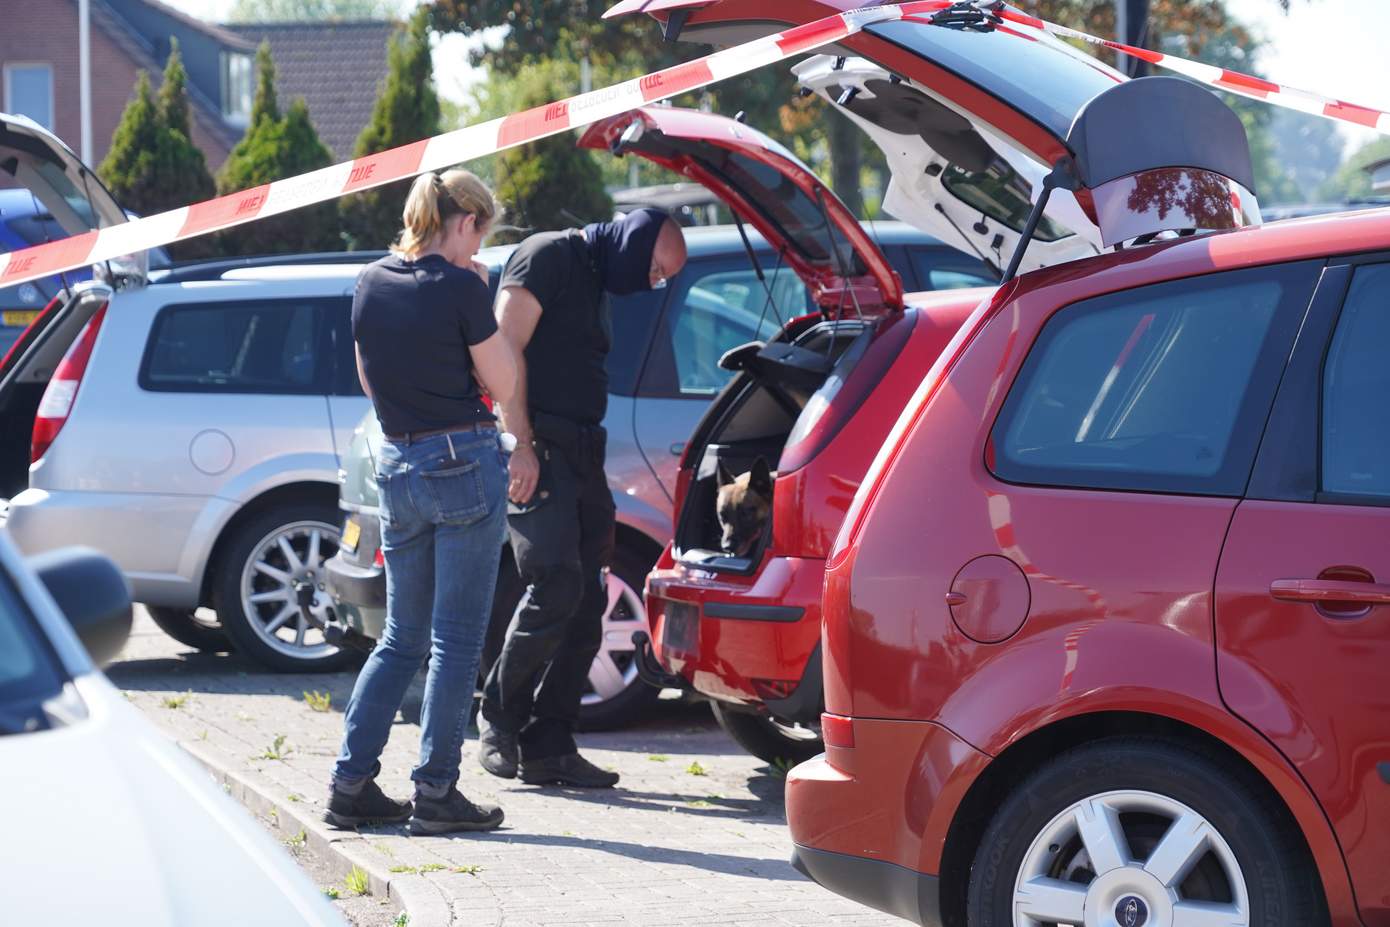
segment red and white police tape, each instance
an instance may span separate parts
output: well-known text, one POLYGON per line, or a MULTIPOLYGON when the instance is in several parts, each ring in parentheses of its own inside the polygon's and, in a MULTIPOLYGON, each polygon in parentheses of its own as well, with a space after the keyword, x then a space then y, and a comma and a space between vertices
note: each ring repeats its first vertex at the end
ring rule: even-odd
POLYGON ((997 13, 1002 19, 1059 37, 1075 39, 1114 50, 1183 75, 1205 84, 1239 95, 1315 115, 1373 129, 1390 135, 1390 113, 1265 80, 1238 72, 1101 38, 1004 8, 997 13))
MULTIPOLYGON (((0 254, 0 286, 8 286, 210 233, 467 161, 579 127, 822 47, 854 34, 873 23, 901 19, 930 25, 929 15, 956 5, 950 0, 919 0, 873 6, 837 14, 618 84, 287 179, 46 244, 0 254)), ((979 4, 998 20, 1056 37, 1076 39, 1118 51, 1232 93, 1390 134, 1390 113, 1342 101, 1221 68, 1104 39, 1002 7, 979 4)), ((1031 40, 1031 35, 1000 25, 1001 29, 1031 40)))
POLYGON ((460 163, 563 132, 771 64, 839 40, 871 23, 902 18, 902 7, 886 5, 837 14, 608 87, 283 180, 113 226, 0 255, 0 286, 9 286, 217 231, 460 163))

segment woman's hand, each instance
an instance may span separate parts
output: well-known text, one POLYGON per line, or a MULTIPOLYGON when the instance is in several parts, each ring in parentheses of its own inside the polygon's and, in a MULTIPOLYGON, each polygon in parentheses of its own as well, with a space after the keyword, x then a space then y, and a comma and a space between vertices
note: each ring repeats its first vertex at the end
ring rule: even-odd
POLYGON ((480 277, 485 284, 489 284, 490 276, 487 265, 476 259, 470 260, 470 269, 480 277))
POLYGON ((531 444, 519 442, 510 459, 508 496, 513 503, 522 504, 528 503, 534 493, 539 480, 540 470, 539 458, 531 444))

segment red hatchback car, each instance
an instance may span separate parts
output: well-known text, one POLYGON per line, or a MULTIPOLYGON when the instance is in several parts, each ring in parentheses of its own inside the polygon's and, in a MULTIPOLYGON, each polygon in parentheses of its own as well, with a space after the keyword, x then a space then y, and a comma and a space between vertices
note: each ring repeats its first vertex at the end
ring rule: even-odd
POLYGON ((825 755, 792 770, 785 794, 798 867, 828 888, 923 924, 1250 927, 1390 924, 1390 403, 1390 210, 1232 229, 1249 185, 1248 151, 1237 118, 1211 94, 1177 79, 1145 78, 1090 102, 1066 139, 1073 184, 1126 248, 1011 280, 973 314, 921 384, 856 496, 829 559, 824 600, 825 755), (1142 245, 1160 230, 1193 230, 1182 240, 1142 245), (1200 152, 1194 161, 1169 157, 1186 145, 1200 152), (1088 116, 1120 117, 1100 133, 1088 116), (1148 170, 1148 157, 1185 167, 1148 170))
MULTIPOLYGON (((721 724, 746 750, 770 762, 799 762, 821 752, 821 599, 825 558, 855 491, 914 389, 988 289, 904 296, 879 276, 848 280, 830 268, 818 268, 820 315, 789 322, 780 337, 757 353, 732 354, 725 362, 740 373, 715 400, 687 445, 677 483, 675 537, 647 580, 647 603, 654 647, 644 660, 648 679, 694 690, 711 700, 721 724), (774 472, 770 505, 756 542, 746 553, 726 551, 716 507, 721 475, 749 472, 760 459, 774 472)), ((963 32, 915 23, 894 23, 881 27, 880 60, 826 54, 807 58, 793 68, 804 91, 818 94, 881 148, 892 172, 884 209, 964 251, 974 252, 995 277, 1021 240, 1032 193, 1047 170, 999 125, 1015 126, 1026 112, 1042 108, 1048 131, 1063 134, 1084 101, 1124 79, 1082 53, 1056 43, 1027 47, 1010 68, 989 67, 974 48, 993 49, 1003 36, 963 32), (937 59, 950 59, 963 77, 987 82, 992 96, 941 81, 937 59)), ((1026 270, 1099 253, 1100 235, 1073 195, 1055 195, 1027 253, 1026 270)), ((788 183, 785 209, 824 213, 833 240, 868 268, 882 262, 876 247, 840 207, 823 209, 788 183)), ((732 5, 721 2, 688 18, 683 35, 698 41, 712 36, 702 23, 732 5)), ((740 29, 769 28, 761 22, 726 26, 730 40, 744 37, 740 29)), ((930 279, 944 281, 951 268, 936 268, 930 279)), ((729 13, 734 22, 751 9, 745 5, 729 13)))

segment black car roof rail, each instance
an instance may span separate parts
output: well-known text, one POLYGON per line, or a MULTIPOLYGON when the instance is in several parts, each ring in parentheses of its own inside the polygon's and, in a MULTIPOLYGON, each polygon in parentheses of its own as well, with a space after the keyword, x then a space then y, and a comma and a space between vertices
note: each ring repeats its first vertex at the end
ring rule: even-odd
POLYGON ((305 254, 280 254, 193 261, 176 264, 150 282, 158 284, 218 280, 228 271, 237 269, 291 265, 309 265, 359 263, 367 263, 384 257, 388 252, 384 250, 362 251, 318 252, 305 254))

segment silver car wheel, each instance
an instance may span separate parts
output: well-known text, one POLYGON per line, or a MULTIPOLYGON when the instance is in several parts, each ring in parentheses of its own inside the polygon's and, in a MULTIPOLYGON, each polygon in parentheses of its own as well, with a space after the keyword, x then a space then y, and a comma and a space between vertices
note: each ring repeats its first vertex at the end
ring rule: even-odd
POLYGON ((1091 796, 1062 811, 1035 837, 1024 856, 1013 888, 1014 927, 1037 927, 1053 924, 1087 927, 1249 927, 1250 909, 1245 878, 1230 846, 1203 816, 1176 800, 1148 791, 1115 791, 1091 796))
POLYGON ((582 698, 582 705, 593 705, 617 697, 638 680, 634 646, 631 639, 633 631, 647 629, 647 618, 641 594, 610 569, 605 573, 608 598, 607 605, 602 621, 602 636, 600 649, 591 666, 588 678, 589 686, 582 698))
POLYGON ((340 532, 336 526, 318 521, 300 521, 279 527, 258 542, 244 565, 240 582, 241 606, 257 636, 278 652, 299 659, 313 659, 336 654, 339 648, 326 641, 323 631, 306 620, 298 605, 295 583, 309 583, 314 595, 308 611, 321 622, 328 623, 333 601, 326 591, 324 565, 338 550, 340 532))

